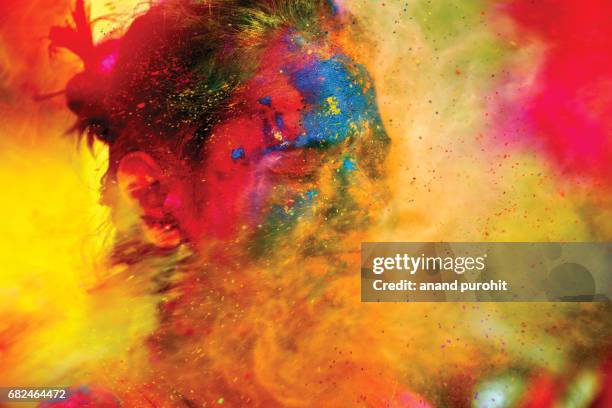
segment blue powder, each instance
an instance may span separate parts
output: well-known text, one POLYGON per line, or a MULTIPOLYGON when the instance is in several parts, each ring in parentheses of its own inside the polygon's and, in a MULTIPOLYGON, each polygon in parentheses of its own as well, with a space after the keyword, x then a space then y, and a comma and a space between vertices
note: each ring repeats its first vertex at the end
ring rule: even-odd
POLYGON ((276 125, 279 130, 283 130, 285 127, 285 126, 282 114, 278 112, 276 112, 275 115, 275 121, 276 125))
POLYGON ((291 144, 287 142, 283 142, 283 143, 278 144, 267 147, 263 150, 263 154, 265 155, 273 152, 282 151, 289 149, 291 146, 291 144))
POLYGON ((303 147, 324 146, 338 143, 355 134, 364 130, 365 123, 370 122, 378 118, 374 93, 371 87, 364 93, 363 84, 370 81, 366 71, 359 67, 354 67, 353 72, 349 69, 350 59, 343 55, 337 55, 329 59, 312 61, 303 68, 296 71, 291 78, 293 83, 303 96, 306 102, 314 107, 303 115, 302 120, 305 133, 299 136, 294 143, 295 147, 303 147), (333 101, 333 110, 331 105, 333 101))
POLYGON ((346 156, 344 159, 341 166, 341 170, 348 173, 356 170, 357 169, 357 165, 355 161, 350 157, 346 156))
POLYGON ((244 148, 240 147, 239 148, 233 149, 231 152, 231 156, 232 160, 237 160, 245 157, 245 153, 244 148))
POLYGON ((257 101, 261 104, 270 107, 271 105, 271 97, 269 96, 265 96, 261 98, 257 101))
POLYGON ((328 3, 330 8, 331 8, 332 14, 334 16, 336 16, 338 12, 338 8, 334 0, 327 0, 328 3))
POLYGON ((311 202, 313 201, 315 196, 318 195, 318 191, 316 189, 312 189, 310 190, 305 193, 307 201, 311 202))

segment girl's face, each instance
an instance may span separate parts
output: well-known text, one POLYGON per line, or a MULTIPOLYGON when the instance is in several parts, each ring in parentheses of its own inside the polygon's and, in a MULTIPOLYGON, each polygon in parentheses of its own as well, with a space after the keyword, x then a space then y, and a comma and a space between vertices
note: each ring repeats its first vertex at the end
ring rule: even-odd
MULTIPOLYGON (((106 189, 120 194, 106 193, 105 202, 112 205, 118 213, 131 212, 138 215, 138 222, 147 239, 158 247, 172 248, 186 241, 197 247, 204 242, 216 241, 231 242, 238 237, 272 229, 286 230, 302 216, 309 213, 321 198, 319 180, 322 167, 333 167, 339 177, 360 170, 358 155, 364 153, 354 148, 355 142, 376 133, 379 138, 386 138, 379 119, 372 85, 365 71, 336 49, 307 42, 298 35, 285 32, 266 45, 256 72, 226 99, 222 114, 189 158, 183 154, 185 143, 194 138, 191 126, 167 126, 160 138, 150 132, 141 120, 131 119, 111 136, 101 133, 109 139, 110 169, 106 189)), ((146 108, 146 102, 132 104, 134 111, 125 113, 126 104, 122 104, 123 117, 138 118, 138 110, 146 108)), ((119 110, 107 105, 114 102, 106 93, 104 111, 119 110)))

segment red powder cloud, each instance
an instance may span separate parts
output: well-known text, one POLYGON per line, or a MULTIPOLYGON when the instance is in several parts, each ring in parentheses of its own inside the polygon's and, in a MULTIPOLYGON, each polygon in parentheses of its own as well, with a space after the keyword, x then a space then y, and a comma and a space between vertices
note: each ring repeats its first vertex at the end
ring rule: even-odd
POLYGON ((537 89, 525 103, 526 113, 548 153, 563 170, 575 175, 592 177, 597 184, 612 186, 612 3, 608 0, 517 0, 508 5, 509 14, 527 35, 536 37, 547 45, 547 53, 536 84, 537 89))

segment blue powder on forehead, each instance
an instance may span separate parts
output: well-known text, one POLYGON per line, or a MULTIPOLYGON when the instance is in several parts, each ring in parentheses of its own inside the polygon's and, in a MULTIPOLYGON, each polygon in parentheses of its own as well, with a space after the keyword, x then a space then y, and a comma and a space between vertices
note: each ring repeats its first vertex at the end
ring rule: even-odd
POLYGON ((365 85, 372 83, 365 69, 352 63, 349 58, 343 55, 338 55, 326 60, 315 59, 293 73, 291 79, 294 85, 301 93, 305 101, 311 107, 302 114, 302 122, 305 132, 294 141, 294 147, 302 147, 323 146, 338 143, 364 130, 366 123, 371 122, 378 119, 375 97, 372 87, 365 85))

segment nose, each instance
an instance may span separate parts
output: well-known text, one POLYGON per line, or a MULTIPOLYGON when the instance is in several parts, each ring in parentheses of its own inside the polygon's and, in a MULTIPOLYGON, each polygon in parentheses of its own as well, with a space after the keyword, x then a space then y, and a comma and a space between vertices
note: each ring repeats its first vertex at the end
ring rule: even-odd
POLYGON ((176 193, 170 192, 162 171, 155 160, 145 152, 139 151, 127 154, 120 160, 117 171, 117 184, 121 193, 127 201, 137 205, 146 235, 157 247, 172 248, 180 244, 183 238, 174 214, 181 206, 180 198, 176 193))
POLYGON ((145 212, 149 212, 153 210, 162 210, 167 197, 162 188, 162 171, 152 157, 143 152, 139 151, 130 153, 121 159, 117 171, 117 181, 121 192, 129 199, 136 200, 141 207, 145 212))

